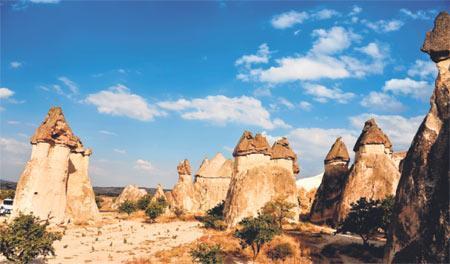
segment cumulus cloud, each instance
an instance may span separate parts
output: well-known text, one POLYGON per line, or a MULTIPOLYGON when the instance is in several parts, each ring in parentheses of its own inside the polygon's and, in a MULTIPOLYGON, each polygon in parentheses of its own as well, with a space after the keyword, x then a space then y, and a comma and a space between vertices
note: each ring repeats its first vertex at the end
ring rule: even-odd
POLYGON ((354 5, 351 11, 348 15, 350 16, 354 16, 362 12, 362 8, 358 6, 354 5))
POLYGON ((384 33, 396 31, 400 29, 404 24, 405 23, 400 20, 394 19, 390 20, 381 20, 374 22, 372 22, 365 20, 362 21, 364 25, 378 33, 384 33))
POLYGON ((155 169, 154 167, 149 161, 141 159, 137 159, 139 160, 136 160, 134 168, 138 170, 147 171, 145 172, 150 172, 154 170, 155 169))
POLYGON ((314 42, 312 47, 311 52, 315 54, 333 54, 341 51, 349 47, 353 41, 360 39, 360 36, 342 27, 336 26, 328 30, 322 29, 317 29, 312 32, 312 36, 316 38, 314 42))
POLYGON ((313 15, 312 16, 317 19, 320 20, 331 19, 329 18, 335 17, 340 15, 340 13, 335 10, 331 9, 323 9, 313 13, 313 15))
POLYGON ((290 110, 293 110, 295 108, 294 104, 285 98, 281 97, 279 97, 278 100, 279 104, 283 105, 285 107, 290 110))
POLYGON ((0 99, 6 99, 12 96, 13 94, 14 96, 14 91, 11 90, 7 88, 3 87, 1 88, 0 89, 0 99))
POLYGON ((350 118, 351 125, 356 129, 362 130, 363 125, 365 121, 371 118, 375 118, 376 121, 379 126, 390 139, 393 144, 394 149, 397 151, 407 150, 409 147, 415 134, 417 131, 424 117, 425 116, 417 116, 408 118, 398 115, 380 115, 369 113, 365 113, 360 115, 351 117, 350 118))
POLYGON ((284 29, 289 28, 297 24, 301 24, 304 20, 308 19, 309 15, 307 12, 301 12, 293 11, 293 10, 288 12, 282 13, 277 15, 272 18, 271 23, 274 28, 280 29, 284 29))
POLYGON ((322 85, 309 83, 304 83, 303 86, 306 94, 312 95, 316 101, 323 103, 325 103, 331 100, 335 101, 339 103, 344 104, 348 103, 353 97, 354 99, 355 94, 348 92, 344 92, 340 89, 336 88, 328 88, 322 85))
POLYGON ((422 79, 429 77, 435 78, 437 75, 437 71, 438 73, 436 66, 432 61, 416 60, 413 66, 407 72, 409 76, 414 77, 418 76, 422 79))
POLYGON ((10 67, 14 69, 20 68, 22 65, 22 63, 18 61, 14 61, 10 62, 10 67))
POLYGON ((391 92, 395 94, 402 95, 411 96, 420 99, 428 98, 428 96, 431 92, 433 88, 432 84, 425 81, 418 81, 408 78, 402 79, 391 79, 385 82, 383 87, 383 91, 387 92, 391 92))
POLYGON ((57 79, 60 81, 65 85, 66 85, 72 94, 77 94, 79 90, 78 85, 74 82, 68 78, 64 76, 62 76, 57 79))
POLYGON ((164 112, 159 110, 154 106, 148 104, 144 98, 136 94, 131 93, 130 89, 122 84, 110 87, 109 89, 101 91, 97 93, 91 94, 86 97, 85 102, 96 106, 99 113, 107 114, 115 116, 123 116, 143 121, 150 121, 159 116, 165 116, 164 112))
POLYGON ((300 109, 301 109, 305 111, 310 111, 312 108, 312 104, 306 101, 301 101, 299 104, 300 109))
POLYGON ((265 129, 286 128, 290 126, 280 119, 272 119, 269 112, 263 107, 261 101, 255 98, 246 96, 236 97, 228 97, 221 95, 215 96, 208 96, 204 98, 196 98, 191 100, 181 99, 174 101, 167 101, 159 102, 158 106, 164 109, 179 112, 182 118, 188 120, 200 120, 212 122, 213 124, 220 125, 224 125, 228 123, 232 123, 257 126, 265 129))
POLYGON ((361 101, 361 105, 365 107, 370 109, 391 112, 395 112, 402 111, 404 108, 403 104, 400 102, 394 97, 385 93, 372 91, 361 101))
POLYGON ((260 45, 256 54, 247 55, 243 55, 243 56, 236 60, 235 65, 242 65, 246 67, 250 67, 252 64, 267 63, 268 63, 270 56, 270 51, 268 45, 264 43, 260 45))

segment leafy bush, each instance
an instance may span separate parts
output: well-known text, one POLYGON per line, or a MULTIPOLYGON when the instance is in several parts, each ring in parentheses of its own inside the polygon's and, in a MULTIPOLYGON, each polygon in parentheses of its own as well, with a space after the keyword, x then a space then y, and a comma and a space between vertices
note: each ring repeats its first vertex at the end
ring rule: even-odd
POLYGON ((176 217, 179 218, 185 214, 185 210, 181 207, 174 207, 173 211, 176 217))
POLYGON ((15 263, 29 263, 41 255, 45 259, 47 255, 55 255, 54 249, 52 245, 54 241, 61 240, 62 236, 60 233, 55 233, 47 232, 46 229, 49 224, 48 220, 41 221, 36 217, 32 215, 25 215, 20 213, 18 217, 14 218, 11 223, 6 226, 0 228, 0 252, 9 260, 15 263))
POLYGON ((155 201, 151 201, 145 211, 145 214, 149 217, 151 222, 154 222, 157 217, 164 213, 165 210, 168 205, 165 199, 163 197, 162 199, 158 199, 155 201))
POLYGON ((156 202, 165 208, 167 208, 169 205, 165 198, 164 197, 160 197, 156 199, 156 202))
POLYGON ((289 243, 280 243, 271 248, 267 251, 267 256, 271 259, 275 261, 276 260, 280 260, 284 261, 287 258, 294 255, 294 251, 291 244, 289 243))
POLYGON ((393 209, 394 208, 395 198, 394 196, 390 195, 381 201, 381 202, 380 206, 383 214, 382 219, 381 227, 384 231, 386 233, 389 226, 391 222, 393 209))
POLYGON ((0 200, 3 200, 7 198, 14 198, 15 194, 15 190, 0 190, 0 200))
POLYGON ((250 245, 252 250, 254 259, 256 258, 264 244, 271 241, 273 237, 281 232, 273 216, 264 214, 260 214, 256 217, 250 218, 245 218, 239 223, 243 228, 236 230, 234 236, 240 239, 240 243, 243 249, 250 245))
POLYGON ((198 218, 204 225, 205 228, 210 228, 218 230, 224 230, 226 229, 226 225, 224 221, 224 216, 223 212, 224 208, 224 201, 222 201, 211 209, 207 210, 206 215, 198 218))
POLYGON ((118 211, 122 213, 127 213, 129 215, 134 212, 136 211, 136 204, 134 202, 127 200, 124 201, 124 202, 119 205, 118 211))
POLYGON ((262 214, 267 214, 273 216, 276 220, 278 224, 280 229, 282 229, 282 223, 288 219, 293 219, 295 215, 295 212, 291 210, 295 207, 295 204, 290 202, 286 201, 286 196, 279 196, 273 200, 265 204, 265 205, 262 209, 262 214))
POLYGON ((224 215, 223 210, 224 212, 224 201, 221 201, 221 202, 212 208, 208 210, 207 211, 207 215, 215 217, 221 219, 223 219, 224 215))
POLYGON ((140 210, 145 210, 148 206, 151 200, 151 196, 148 194, 145 195, 139 199, 136 203, 137 208, 140 210))
POLYGON ((224 253, 220 245, 209 245, 205 243, 201 243, 195 248, 190 251, 190 254, 193 260, 193 261, 204 264, 216 264, 223 263, 223 257, 224 253))

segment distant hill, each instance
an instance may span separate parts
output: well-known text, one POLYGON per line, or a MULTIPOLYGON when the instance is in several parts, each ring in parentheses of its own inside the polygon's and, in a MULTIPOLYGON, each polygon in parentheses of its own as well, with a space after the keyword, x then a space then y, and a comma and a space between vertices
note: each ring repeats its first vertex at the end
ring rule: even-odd
MULTIPOLYGON (((117 196, 121 193, 124 188, 125 187, 93 187, 94 191, 96 195, 117 196)), ((3 189, 11 189, 15 190, 16 188, 17 183, 15 182, 3 180, 0 179, 0 190, 3 189)), ((152 195, 153 195, 157 189, 153 188, 139 187, 143 189, 144 189, 152 195)), ((167 191, 169 190, 165 190, 163 191, 167 191)))

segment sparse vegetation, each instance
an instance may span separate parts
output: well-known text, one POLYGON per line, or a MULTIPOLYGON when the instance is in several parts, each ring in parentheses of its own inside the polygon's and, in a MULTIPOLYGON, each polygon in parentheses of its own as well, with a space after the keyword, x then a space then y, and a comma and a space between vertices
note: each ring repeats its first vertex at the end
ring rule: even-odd
POLYGON ((292 245, 288 243, 280 243, 270 248, 267 252, 267 256, 274 261, 279 260, 285 261, 285 260, 293 255, 294 255, 294 251, 292 245))
POLYGON ((282 229, 282 226, 284 222, 288 219, 292 219, 295 217, 295 213, 293 209, 296 205, 287 201, 286 200, 287 197, 282 195, 277 197, 271 201, 267 203, 266 204, 262 209, 262 214, 267 214, 273 216, 276 220, 280 229, 282 229))
POLYGON ((248 218, 244 218, 240 223, 241 229, 236 230, 234 235, 241 240, 241 247, 244 248, 250 246, 252 250, 254 260, 256 258, 264 244, 271 241, 274 237, 281 232, 273 216, 265 214, 260 214, 256 217, 248 218))
POLYGON ((174 207, 173 212, 174 213, 176 217, 180 219, 185 213, 185 210, 181 207, 174 207))
POLYGON ((15 190, 7 189, 9 190, 0 190, 0 200, 3 200, 7 198, 14 198, 15 194, 15 190))
POLYGON ((9 260, 15 263, 29 263, 41 255, 44 259, 49 255, 55 255, 53 246, 53 242, 57 240, 61 240, 62 236, 60 233, 47 232, 47 228, 49 224, 49 220, 42 220, 32 215, 19 214, 19 216, 13 219, 11 223, 0 228, 0 252, 9 260))
POLYGON ((223 201, 212 208, 208 210, 206 215, 198 218, 202 222, 203 222, 205 228, 210 228, 218 230, 224 230, 226 229, 226 225, 224 221, 224 216, 223 212, 224 208, 224 201, 223 201))
POLYGON ((213 245, 209 245, 205 243, 201 243, 195 248, 190 251, 190 255, 191 255, 193 261, 204 264, 216 264, 223 263, 223 257, 224 253, 220 245, 217 244, 213 245))
POLYGON ((145 195, 138 200, 136 204, 138 209, 141 210, 145 210, 148 206, 151 200, 151 195, 149 194, 147 194, 145 195))
POLYGON ((383 212, 382 221, 381 227, 384 231, 386 233, 391 221, 392 215, 393 210, 395 201, 395 197, 391 195, 390 195, 381 201, 380 207, 383 212))
POLYGON ((118 206, 118 211, 122 213, 127 213, 128 215, 128 216, 132 213, 136 211, 136 206, 134 202, 127 200, 126 200, 118 206))
POLYGON ((154 222, 157 217, 164 213, 164 212, 168 205, 165 199, 161 197, 155 201, 151 201, 147 208, 146 207, 145 213, 150 219, 151 222, 154 222))

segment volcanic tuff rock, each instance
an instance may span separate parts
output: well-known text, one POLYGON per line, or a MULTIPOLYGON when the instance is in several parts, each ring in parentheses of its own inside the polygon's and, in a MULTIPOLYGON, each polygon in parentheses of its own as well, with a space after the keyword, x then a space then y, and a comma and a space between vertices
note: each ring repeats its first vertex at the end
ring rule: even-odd
POLYGON ((292 169, 294 174, 299 174, 300 170, 298 165, 297 156, 291 148, 288 141, 286 137, 284 137, 274 142, 274 143, 271 149, 271 157, 275 162, 276 163, 283 160, 291 160, 292 162, 292 169))
POLYGON ((191 175, 191 167, 189 162, 186 158, 185 160, 179 163, 177 167, 178 174, 181 175, 191 175))
POLYGON ((98 219, 99 212, 95 202, 95 197, 88 174, 89 157, 91 153, 91 149, 84 149, 80 139, 75 136, 67 123, 60 107, 51 107, 44 121, 37 129, 31 139, 32 149, 31 158, 27 163, 18 183, 15 196, 15 201, 12 216, 17 216, 19 212, 31 213, 43 219, 51 217, 50 221, 57 224, 70 222, 83 223, 98 219))
POLYGON ((155 201, 160 198, 164 198, 167 201, 168 200, 161 185, 162 184, 158 184, 154 194, 151 200, 154 201, 155 201))
MULTIPOLYGON (((225 221, 229 227, 234 226, 245 217, 252 216, 256 216, 259 210, 268 202, 280 195, 286 195, 288 201, 298 205, 297 192, 294 173, 296 160, 296 156, 290 148, 286 138, 275 143, 273 148, 270 148, 265 137, 258 133, 254 138, 250 132, 245 131, 239 141, 234 152, 234 166, 230 184, 226 198, 224 211, 225 221), (275 159, 273 159, 273 154, 275 154, 275 159)), ((299 209, 297 205, 294 210, 298 213, 299 209)))
POLYGON ((407 151, 402 151, 400 152, 394 152, 392 156, 392 158, 396 166, 400 173, 402 172, 402 167, 403 161, 406 156, 407 151))
MULTIPOLYGON (((392 158, 392 145, 389 139, 377 125, 374 119, 366 120, 363 130, 354 147, 355 152, 355 161, 343 186, 344 186, 339 203, 337 214, 337 220, 342 221, 346 216, 350 209, 351 203, 355 202, 362 197, 370 199, 382 199, 389 195, 395 195, 395 191, 400 177, 400 174, 392 158)), ((345 171, 345 166, 342 170, 345 171)))
POLYGON ((202 163, 195 177, 194 186, 199 198, 199 210, 205 211, 215 206, 224 200, 225 200, 231 177, 233 164, 231 160, 227 160, 221 153, 217 153, 212 160, 205 159, 202 163))
POLYGON ((124 202, 128 200, 128 201, 135 202, 139 200, 143 196, 147 195, 147 191, 144 189, 140 189, 138 186, 134 185, 127 185, 116 199, 112 207, 113 209, 117 209, 124 202))
POLYGON ((310 219, 312 222, 321 224, 325 223, 334 226, 337 224, 338 218, 338 208, 341 197, 341 193, 347 180, 348 172, 348 165, 350 158, 346 147, 341 137, 339 137, 332 146, 324 161, 325 171, 320 185, 317 191, 310 213, 310 219))
POLYGON ((316 188, 309 189, 309 190, 303 187, 298 187, 297 190, 297 195, 299 207, 299 211, 301 215, 305 216, 309 215, 316 194, 318 189, 316 188))
POLYGON ((430 101, 430 109, 418 130, 404 160, 402 173, 396 195, 393 217, 387 240, 385 259, 387 263, 449 263, 449 236, 450 232, 449 218, 449 181, 450 175, 449 171, 450 103, 450 15, 445 12, 441 12, 436 19, 433 30, 427 33, 422 50, 428 53, 433 61, 437 63, 439 73, 435 84, 435 88, 430 101))
POLYGON ((194 184, 192 180, 191 171, 191 167, 189 162, 186 158, 185 160, 181 162, 177 167, 178 173, 179 173, 179 177, 178 181, 174 187, 171 192, 172 196, 172 204, 169 205, 173 208, 177 207, 186 210, 184 211, 192 212, 197 211, 199 207, 198 196, 197 192, 195 190, 194 184))

